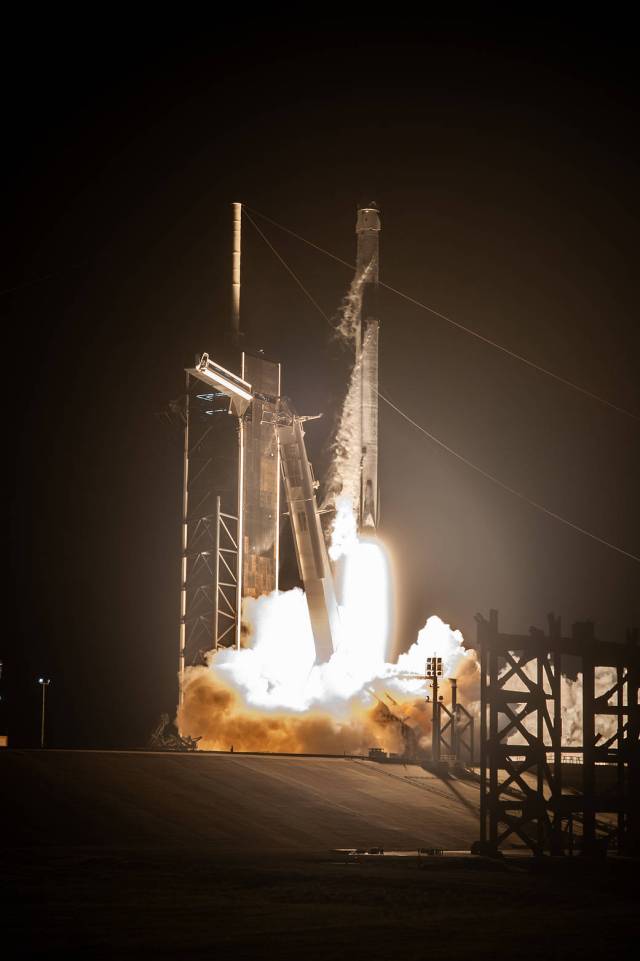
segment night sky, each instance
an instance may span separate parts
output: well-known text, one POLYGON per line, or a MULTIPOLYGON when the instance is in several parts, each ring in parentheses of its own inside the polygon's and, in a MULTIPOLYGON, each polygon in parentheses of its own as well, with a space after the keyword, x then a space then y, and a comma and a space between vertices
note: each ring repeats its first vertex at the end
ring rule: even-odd
MULTIPOLYGON (((635 38, 629 24, 437 21, 360 30, 336 20, 305 27, 244 20, 185 32, 175 25, 65 23, 58 19, 37 28, 17 23, 8 31, 4 66, 7 253, 2 261, 5 377, 6 473, 11 474, 8 623, 0 641, 12 744, 35 744, 39 732, 38 673, 50 674, 50 743, 59 746, 143 746, 158 715, 176 704, 182 440, 165 413, 184 386, 183 368, 205 349, 215 357, 228 322, 231 201, 241 201, 353 263, 356 204, 374 199, 382 206, 381 279, 494 340, 627 409, 640 413, 638 239, 640 208, 639 82, 635 38)), ((407 648, 430 613, 437 613, 474 640, 474 613, 498 607, 504 629, 523 632, 555 610, 568 630, 573 620, 594 619, 601 639, 623 639, 625 628, 640 624, 640 565, 559 524, 501 490, 438 448, 388 409, 381 409, 381 533, 393 553, 398 597, 397 646, 407 648)), ((463 456, 561 515, 636 555, 640 553, 640 424, 524 366, 383 290, 381 294, 381 384, 395 403, 463 456)), ((306 432, 318 476, 346 384, 348 362, 322 318, 245 220, 242 316, 248 344, 283 362, 284 388, 301 412, 326 416, 306 432)), ((351 272, 268 224, 258 222, 325 311, 335 314, 351 272)))

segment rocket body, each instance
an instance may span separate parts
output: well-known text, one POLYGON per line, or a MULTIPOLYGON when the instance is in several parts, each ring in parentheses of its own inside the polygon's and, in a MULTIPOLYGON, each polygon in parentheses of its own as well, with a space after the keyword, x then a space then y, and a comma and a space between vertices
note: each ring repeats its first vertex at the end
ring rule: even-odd
POLYGON ((360 471, 360 492, 358 510, 358 525, 361 530, 375 529, 378 523, 379 503, 378 478, 378 366, 379 326, 377 302, 379 267, 379 236, 381 227, 379 209, 372 204, 358 210, 356 229, 357 241, 357 276, 362 282, 356 326, 356 368, 359 372, 360 384, 359 428, 361 452, 360 471))

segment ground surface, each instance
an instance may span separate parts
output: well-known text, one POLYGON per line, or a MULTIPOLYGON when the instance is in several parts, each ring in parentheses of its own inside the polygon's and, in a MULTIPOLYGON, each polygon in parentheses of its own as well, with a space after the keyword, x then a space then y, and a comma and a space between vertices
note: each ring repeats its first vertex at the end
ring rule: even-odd
POLYGON ((364 857, 354 862, 334 851, 339 847, 383 845, 385 850, 418 847, 467 848, 477 835, 477 790, 471 783, 443 783, 418 768, 388 767, 361 761, 240 755, 160 755, 125 753, 12 751, 0 753, 0 811, 3 837, 2 958, 203 958, 354 959, 387 958, 418 959, 618 957, 636 929, 638 865, 626 861, 590 865, 577 859, 539 865, 520 859, 503 865, 476 859, 364 857))
POLYGON ((0 800, 3 819, 15 825, 8 840, 12 844, 115 846, 120 845, 205 845, 219 853, 325 853, 335 847, 356 846, 468 848, 477 835, 477 789, 462 782, 442 782, 417 766, 387 765, 351 759, 230 754, 171 754, 132 752, 11 751, 0 754, 0 777, 16 786, 0 800))

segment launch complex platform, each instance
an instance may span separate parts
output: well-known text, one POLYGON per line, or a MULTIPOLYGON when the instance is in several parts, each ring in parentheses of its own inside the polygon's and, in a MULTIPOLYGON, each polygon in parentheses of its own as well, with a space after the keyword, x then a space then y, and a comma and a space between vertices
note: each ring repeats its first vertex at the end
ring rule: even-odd
POLYGON ((391 850, 466 848, 477 837, 479 790, 472 782, 442 781, 415 765, 386 765, 350 758, 232 754, 9 750, 0 754, 0 814, 3 827, 3 935, 15 958, 103 959, 152 957, 264 959, 273 944, 281 961, 363 959, 401 955, 404 960, 473 958, 494 960, 497 956, 582 958, 624 956, 625 939, 637 919, 637 861, 612 857, 598 863, 582 858, 392 857, 391 850), (385 855, 350 858, 336 849, 382 847, 385 855))

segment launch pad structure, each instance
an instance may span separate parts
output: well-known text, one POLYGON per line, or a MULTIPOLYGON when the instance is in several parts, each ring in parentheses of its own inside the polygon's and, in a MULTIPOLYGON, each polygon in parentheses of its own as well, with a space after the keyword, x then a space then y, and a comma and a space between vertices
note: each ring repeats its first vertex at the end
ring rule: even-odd
MULTIPOLYGON (((292 531, 299 572, 305 590, 315 642, 317 663, 328 660, 336 647, 339 615, 332 572, 316 497, 317 484, 306 451, 303 422, 313 418, 298 415, 281 395, 282 373, 279 363, 240 349, 241 204, 233 204, 233 235, 231 332, 241 374, 236 374, 203 354, 194 367, 187 369, 184 411, 183 487, 179 651, 180 703, 186 666, 202 663, 205 653, 223 646, 242 646, 242 600, 277 591, 280 553, 281 475, 292 531)), ((359 529, 375 529, 378 521, 378 360, 379 326, 376 303, 378 279, 380 216, 375 203, 358 209, 356 226, 357 246, 356 286, 359 292, 354 305, 354 368, 360 396, 357 421, 360 483, 355 510, 359 529)))
POLYGON ((532 628, 528 636, 499 633, 497 611, 491 610, 488 621, 478 614, 478 644, 481 662, 480 745, 480 852, 494 855, 511 840, 538 856, 547 853, 558 855, 572 853, 575 848, 590 856, 603 853, 610 844, 620 853, 637 855, 640 851, 640 650, 637 631, 630 631, 625 645, 597 640, 591 622, 574 624, 571 637, 562 637, 560 619, 549 614, 548 634, 532 628), (567 746, 563 743, 561 674, 566 657, 579 658, 582 677, 582 744, 567 746), (577 787, 565 785, 567 770, 564 758, 576 754, 581 757, 580 782, 577 787), (602 693, 596 694, 599 668, 608 668, 615 679, 602 693), (608 735, 598 731, 599 716, 616 720, 608 735))

